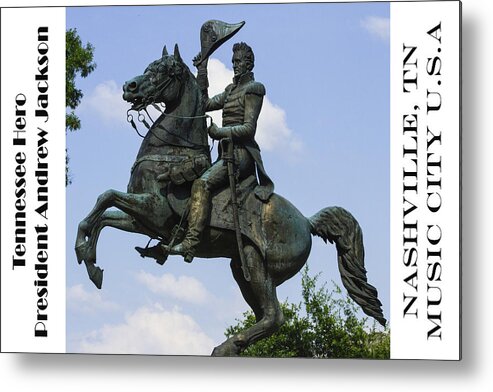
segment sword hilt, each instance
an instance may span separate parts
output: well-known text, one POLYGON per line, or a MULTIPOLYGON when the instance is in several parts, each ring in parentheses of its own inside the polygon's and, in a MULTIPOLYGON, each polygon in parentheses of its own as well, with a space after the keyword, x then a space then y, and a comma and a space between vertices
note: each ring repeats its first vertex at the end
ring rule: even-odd
POLYGON ((221 147, 222 151, 222 155, 221 157, 226 163, 230 163, 234 164, 234 144, 232 139, 228 137, 220 140, 221 147))

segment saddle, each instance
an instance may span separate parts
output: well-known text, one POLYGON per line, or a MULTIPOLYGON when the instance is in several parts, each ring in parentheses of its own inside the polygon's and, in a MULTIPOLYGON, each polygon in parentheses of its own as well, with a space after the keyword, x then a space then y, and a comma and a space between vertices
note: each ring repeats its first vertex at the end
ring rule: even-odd
MULTIPOLYGON (((237 187, 237 199, 241 232, 243 236, 247 237, 258 249, 265 258, 267 243, 262 225, 262 211, 265 204, 255 194, 255 190, 258 185, 256 177, 252 174, 240 182, 237 187)), ((218 190, 212 194, 212 205, 211 212, 208 219, 208 226, 221 229, 235 231, 235 227, 233 219, 233 209, 231 201, 231 192, 228 185, 228 188, 218 190)), ((178 216, 182 216, 186 211, 191 192, 191 183, 187 183, 180 185, 169 182, 167 194, 167 198, 171 208, 178 216)))

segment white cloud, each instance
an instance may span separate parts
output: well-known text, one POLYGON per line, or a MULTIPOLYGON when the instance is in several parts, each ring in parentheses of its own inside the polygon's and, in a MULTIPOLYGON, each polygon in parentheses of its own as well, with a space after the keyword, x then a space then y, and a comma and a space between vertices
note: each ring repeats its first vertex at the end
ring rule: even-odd
POLYGON ((211 97, 220 93, 223 92, 226 86, 232 83, 233 78, 234 74, 232 69, 228 69, 225 64, 218 60, 213 58, 210 58, 208 64, 208 70, 209 84, 210 84, 208 92, 211 97))
MULTIPOLYGON (((301 150, 302 145, 301 141, 287 125, 286 114, 284 110, 271 102, 267 96, 265 96, 262 109, 257 126, 256 139, 262 150, 272 151, 275 150, 282 152, 287 150, 288 153, 297 152, 301 150)), ((210 59, 208 66, 209 84, 210 82, 209 93, 211 97, 224 91, 225 87, 232 82, 234 74, 232 70, 227 68, 223 63, 216 59, 210 59)), ((218 125, 222 125, 221 111, 208 113, 213 117, 213 121, 218 125)))
POLYGON ((296 152, 300 152, 302 148, 302 142, 287 125, 286 116, 285 111, 278 106, 271 103, 269 99, 266 97, 263 104, 262 111, 259 118, 256 139, 261 148, 261 149, 271 151, 275 150, 279 151, 296 152))
POLYGON ((142 307, 126 317, 124 323, 113 325, 105 325, 82 339, 79 347, 81 352, 94 353, 158 354, 179 355, 209 355, 212 351, 214 344, 213 340, 204 333, 192 317, 181 313, 176 309, 169 311, 156 304, 152 307, 142 307))
POLYGON ((78 284, 67 289, 67 304, 69 309, 75 311, 80 311, 86 313, 93 313, 97 311, 114 311, 119 309, 119 306, 115 303, 103 299, 101 292, 87 292, 82 284, 78 284))
MULTIPOLYGON (((92 92, 83 98, 81 105, 81 110, 89 110, 99 116, 107 124, 112 124, 116 123, 121 124, 127 124, 127 112, 131 105, 122 98, 123 92, 122 87, 117 84, 114 80, 108 80, 97 85, 92 92)), ((147 108, 154 121, 159 115, 156 109, 151 106, 147 108)), ((139 128, 143 128, 138 122, 136 113, 132 112, 135 122, 139 128)), ((149 122, 149 118, 145 120, 149 122)))
MULTIPOLYGON (((301 139, 288 127, 285 112, 282 108, 276 105, 266 96, 264 100, 262 109, 257 126, 256 139, 262 150, 284 152, 289 154, 300 151, 302 147, 301 139)), ((94 90, 83 99, 80 110, 89 110, 97 115, 107 124, 118 124, 127 125, 127 111, 131 105, 122 99, 122 88, 113 79, 97 85, 94 90)), ((232 82, 233 72, 217 59, 210 59, 208 67, 209 73, 209 93, 211 97, 222 92, 226 86, 232 82)), ((221 111, 209 112, 215 124, 222 125, 221 111)), ((153 120, 157 118, 159 114, 153 107, 149 105, 148 110, 153 120)), ((144 129, 142 125, 138 123, 136 114, 133 113, 135 121, 139 129, 144 129)))
POLYGON ((203 285, 200 281, 192 277, 186 276, 179 276, 177 279, 174 275, 167 273, 159 277, 143 271, 140 271, 137 276, 137 280, 145 286, 151 291, 156 294, 167 295, 179 300, 194 304, 207 304, 212 300, 212 296, 203 285))
POLYGON ((369 33, 378 38, 384 41, 389 41, 390 37, 390 19, 382 17, 368 16, 361 21, 361 26, 366 29, 369 33))
POLYGON ((94 112, 107 123, 116 122, 121 123, 126 121, 126 113, 130 106, 129 104, 122 99, 122 88, 117 86, 117 84, 113 79, 99 84, 95 87, 96 88, 83 98, 81 106, 81 110, 89 110, 94 112))

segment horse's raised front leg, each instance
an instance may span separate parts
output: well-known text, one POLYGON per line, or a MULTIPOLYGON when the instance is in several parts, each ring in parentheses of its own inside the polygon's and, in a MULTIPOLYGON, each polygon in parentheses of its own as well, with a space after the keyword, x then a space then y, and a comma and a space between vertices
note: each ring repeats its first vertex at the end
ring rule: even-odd
POLYGON ((96 260, 96 250, 99 233, 102 228, 100 221, 107 208, 115 207, 126 213, 131 219, 121 219, 122 216, 111 215, 110 211, 105 217, 107 225, 111 225, 126 231, 151 233, 153 227, 156 232, 159 231, 159 226, 164 224, 169 209, 164 208, 163 200, 160 196, 153 194, 129 194, 113 190, 108 190, 99 196, 93 209, 85 219, 80 222, 77 235, 75 247, 78 263, 85 262, 91 280, 100 288, 102 281, 102 270, 95 266, 96 260))
POLYGON ((231 337, 219 346, 214 349, 212 353, 213 356, 237 356, 250 345, 259 340, 269 336, 278 330, 285 320, 277 298, 275 283, 266 268, 266 263, 264 263, 261 256, 255 248, 249 244, 244 247, 247 264, 251 277, 250 283, 245 280, 238 261, 234 260, 231 265, 235 279, 239 285, 243 295, 254 311, 257 321, 255 325, 231 337))
POLYGON ((123 211, 114 210, 110 211, 105 211, 101 216, 97 223, 93 227, 91 235, 87 242, 91 261, 96 259, 96 248, 99 236, 103 228, 108 227, 112 227, 123 231, 143 234, 153 238, 156 238, 155 234, 142 225, 135 219, 123 211))
POLYGON ((158 195, 152 194, 132 194, 121 192, 114 190, 108 190, 99 196, 95 205, 90 213, 79 224, 75 247, 78 261, 80 263, 84 261, 91 263, 95 263, 95 251, 90 248, 95 248, 96 243, 91 244, 94 236, 94 229, 98 221, 106 210, 111 207, 115 207, 119 209, 149 227, 153 227, 155 223, 164 222, 164 208, 160 208, 162 199, 158 195))
POLYGON ((100 289, 102 285, 103 271, 95 265, 96 259, 96 248, 99 236, 103 228, 108 227, 112 227, 124 231, 145 234, 150 236, 154 235, 140 224, 131 216, 121 211, 105 211, 94 225, 91 235, 88 239, 87 244, 87 254, 88 260, 85 260, 85 264, 87 269, 90 280, 100 289))

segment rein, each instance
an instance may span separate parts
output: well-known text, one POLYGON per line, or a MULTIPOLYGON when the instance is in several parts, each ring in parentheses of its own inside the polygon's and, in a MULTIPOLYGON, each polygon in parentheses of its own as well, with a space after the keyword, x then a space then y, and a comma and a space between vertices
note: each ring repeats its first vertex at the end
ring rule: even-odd
MULTIPOLYGON (((180 135, 170 131, 161 125, 157 125, 157 127, 163 130, 170 135, 175 137, 183 141, 189 145, 184 147, 196 148, 199 147, 203 148, 207 146, 205 145, 192 142, 180 135)), ((169 117, 181 119, 188 119, 209 118, 212 120, 211 116, 206 114, 197 116, 180 116, 176 115, 168 114, 164 112, 155 104, 152 105, 166 117, 169 117)), ((138 121, 142 123, 154 137, 164 143, 170 143, 162 139, 154 133, 151 126, 147 122, 144 116, 139 109, 138 114, 138 121)), ((130 112, 133 109, 129 109, 127 112, 127 122, 129 122, 136 132, 142 139, 146 137, 140 133, 135 123, 133 116, 130 112)), ((143 109, 146 113, 150 120, 154 123, 154 122, 147 110, 148 109, 143 109)))

